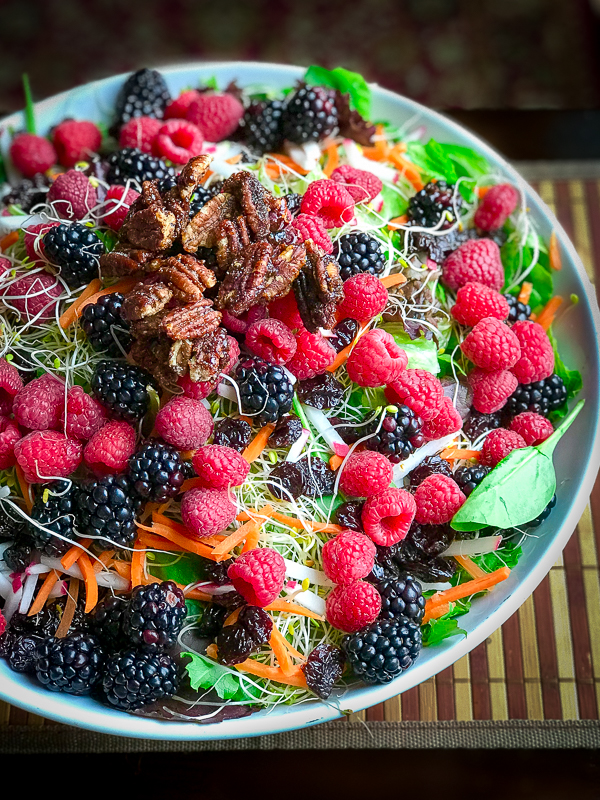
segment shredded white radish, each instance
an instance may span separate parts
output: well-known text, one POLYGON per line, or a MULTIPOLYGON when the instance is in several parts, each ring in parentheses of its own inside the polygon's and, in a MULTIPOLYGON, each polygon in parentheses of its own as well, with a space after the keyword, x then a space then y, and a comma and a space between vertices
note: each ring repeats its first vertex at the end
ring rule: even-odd
POLYGON ((231 385, 224 382, 220 382, 217 388, 217 394, 220 396, 233 402, 237 402, 237 394, 234 389, 231 385))
POLYGON ((471 556, 484 554, 494 552, 499 548, 502 541, 502 535, 488 536, 467 540, 458 540, 453 542, 441 555, 442 557, 461 556, 471 556))
POLYGON ((367 157, 363 156, 355 142, 349 139, 344 139, 344 148, 348 162, 352 167, 370 172, 386 182, 394 182, 397 177, 397 172, 393 168, 366 158, 367 157))
POLYGON ((49 598, 57 598, 65 596, 67 593, 67 583, 63 580, 59 580, 52 589, 49 594, 49 598))
POLYGON ((298 461, 307 442, 310 436, 310 431, 303 427, 302 433, 298 440, 291 446, 286 457, 286 461, 294 463, 298 461))
POLYGON ((444 591, 447 589, 451 588, 452 584, 450 582, 446 582, 428 583, 420 582, 421 588, 423 592, 430 591, 444 591))
POLYGON ((286 154, 302 168, 310 172, 316 168, 320 160, 322 154, 320 146, 317 142, 307 142, 303 144, 295 144, 286 140, 284 147, 286 154))
POLYGON ((8 549, 15 542, 11 541, 9 541, 0 544, 0 560, 2 560, 3 555, 6 549, 8 549))
POLYGON ((333 428, 329 420, 321 410, 302 404, 302 407, 309 421, 316 429, 329 446, 332 451, 336 452, 334 445, 337 445, 341 448, 348 450, 348 446, 337 431, 333 428))
POLYGON ((0 573, 0 596, 6 600, 13 592, 11 581, 2 573, 0 573))
POLYGON ((20 604, 23 592, 23 585, 16 592, 12 591, 12 585, 11 587, 11 593, 7 595, 5 605, 2 612, 7 623, 9 622, 14 614, 18 609, 20 604))
POLYGON ((297 382, 297 379, 295 375, 284 366, 281 366, 282 371, 284 372, 289 381, 292 386, 297 382))
MULTIPOLYGON (((126 591, 129 587, 129 581, 113 571, 102 571, 96 574, 97 582, 99 586, 108 587, 118 591, 126 591)), ((60 559, 53 558, 46 556, 41 556, 42 563, 53 569, 77 578, 83 581, 83 574, 76 563, 66 571, 62 565, 60 559)))
POLYGON ((323 571, 312 568, 288 559, 284 559, 286 567, 286 575, 301 582, 308 579, 311 584, 319 586, 333 587, 333 583, 329 580, 323 571))
POLYGON ((393 469, 393 483, 398 484, 402 484, 403 479, 423 461, 426 457, 434 455, 442 451, 452 443, 456 438, 457 434, 453 433, 439 439, 427 443, 413 453, 405 460, 395 465, 393 469))
POLYGON ((38 577, 34 574, 29 574, 25 579, 23 586, 23 591, 19 607, 19 614, 26 614, 29 610, 33 597, 38 577))
POLYGON ((195 582, 185 587, 184 594, 195 588, 199 589, 206 594, 213 596, 220 596, 236 590, 232 584, 219 585, 212 583, 195 582))
POLYGON ((310 590, 306 590, 293 595, 293 602, 303 606, 313 612, 322 616, 325 614, 325 599, 310 590))

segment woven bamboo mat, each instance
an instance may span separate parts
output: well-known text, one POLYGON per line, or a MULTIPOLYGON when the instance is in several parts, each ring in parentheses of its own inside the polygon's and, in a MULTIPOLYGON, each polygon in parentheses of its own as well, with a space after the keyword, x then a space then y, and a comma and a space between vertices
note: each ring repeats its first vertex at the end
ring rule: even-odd
MULTIPOLYGON (((600 480, 597 480, 590 503, 557 564, 519 611, 481 645, 447 669, 406 693, 338 722, 294 734, 248 740, 246 745, 214 742, 214 749, 229 747, 414 747, 524 747, 571 747, 600 746, 600 715, 600 480)), ((600 287, 600 179, 547 179, 533 182, 543 199, 556 213, 576 247, 592 280, 600 287)), ((88 750, 173 749, 178 743, 130 743, 126 740, 75 731, 0 701, 0 752, 32 748, 68 750, 88 747, 88 750)))

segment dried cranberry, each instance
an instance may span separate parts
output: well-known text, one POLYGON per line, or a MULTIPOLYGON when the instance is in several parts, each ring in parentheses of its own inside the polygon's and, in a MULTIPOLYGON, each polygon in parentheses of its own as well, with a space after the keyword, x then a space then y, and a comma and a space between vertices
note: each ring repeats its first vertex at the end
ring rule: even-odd
POLYGON ((399 567, 395 560, 400 550, 400 544, 396 544, 388 547, 382 546, 376 546, 376 554, 375 563, 371 572, 367 577, 368 582, 377 583, 383 580, 394 579, 398 578, 400 573, 399 567))
POLYGON ((256 650, 256 646, 250 633, 241 625, 235 624, 224 627, 218 634, 216 638, 216 643, 218 650, 218 662, 228 665, 232 665, 240 663, 250 657, 256 650))
POLYGON ((230 447, 241 453, 247 447, 251 439, 252 432, 249 423, 240 419, 224 418, 216 423, 214 428, 213 443, 216 444, 230 447))
POLYGON ((340 505, 336 511, 336 519, 337 523, 345 528, 359 532, 363 532, 361 515, 364 502, 354 501, 348 501, 340 505))
POLYGON ((413 561, 404 561, 399 564, 402 571, 410 573, 414 577, 423 582, 446 582, 453 576, 456 570, 456 565, 453 559, 446 559, 439 557, 429 559, 424 556, 422 559, 413 561))
POLYGON ((449 462, 437 455, 426 457, 410 474, 410 484, 411 488, 415 488, 423 482, 428 477, 433 474, 442 474, 452 478, 452 471, 449 462))
POLYGON ((429 557, 433 557, 439 555, 447 549, 454 539, 455 533, 449 525, 421 525, 413 523, 409 535, 416 548, 429 557))
POLYGON ((236 591, 232 591, 213 596, 213 602, 228 609, 230 613, 237 608, 245 604, 244 598, 236 591))
POLYGON ((303 495, 306 489, 303 472, 296 463, 284 462, 271 470, 267 483, 269 490, 274 497, 278 499, 288 500, 291 498, 296 499, 303 495))
POLYGON ((243 608, 240 613, 236 624, 242 625, 248 632, 256 645, 259 646, 268 642, 271 636, 273 625, 272 619, 262 608, 248 605, 243 608))
POLYGON ((302 668, 305 675, 308 688, 319 697, 325 700, 330 696, 333 686, 342 676, 345 663, 345 655, 339 648, 327 643, 321 643, 312 650, 302 668))
POLYGON ((280 419, 268 440, 268 447, 275 448, 280 448, 290 446, 299 439, 302 434, 303 427, 301 422, 296 416, 285 416, 280 419))
POLYGON ((305 489, 304 494, 309 497, 321 496, 333 494, 336 478, 336 473, 330 469, 328 465, 319 458, 306 458, 296 463, 302 471, 305 485, 305 489))
POLYGON ((336 325, 333 330, 335 337, 330 338, 329 341, 336 351, 339 352, 354 341, 358 332, 360 327, 357 320, 350 318, 345 318, 336 325))
POLYGON ((321 410, 333 408, 341 404, 343 400, 345 392, 344 386, 329 373, 326 372, 313 378, 298 382, 296 390, 300 400, 310 406, 321 410))
POLYGON ((358 427, 338 417, 333 416, 329 418, 329 422, 336 431, 342 438, 346 444, 353 444, 365 435, 365 427, 358 427))
POLYGON ((483 434, 494 429, 501 427, 502 417, 502 413, 484 414, 472 409, 463 424, 463 433, 473 442, 483 434))

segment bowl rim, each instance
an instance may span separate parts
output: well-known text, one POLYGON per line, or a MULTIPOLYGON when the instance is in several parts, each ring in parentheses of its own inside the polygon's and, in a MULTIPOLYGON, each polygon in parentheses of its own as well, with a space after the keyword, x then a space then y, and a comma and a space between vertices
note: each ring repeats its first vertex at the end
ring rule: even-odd
MULTIPOLYGON (((123 737, 178 741, 194 741, 243 738, 284 732, 338 719, 348 710, 359 711, 389 699, 421 683, 466 655, 502 625, 528 598, 553 566, 576 527, 586 506, 600 466, 600 421, 596 415, 590 450, 591 455, 582 480, 570 500, 570 506, 550 545, 511 594, 490 611, 465 638, 440 648, 438 653, 427 661, 427 668, 418 661, 411 669, 389 684, 352 689, 343 699, 344 711, 337 705, 316 700, 304 705, 283 707, 283 713, 258 712, 243 718, 212 724, 165 722, 113 711, 98 704, 98 710, 86 709, 76 721, 70 714, 79 698, 54 694, 36 686, 22 683, 17 676, 6 687, 0 680, 0 699, 24 709, 56 721, 89 730, 123 737)), ((600 317, 596 294, 582 262, 567 234, 552 212, 533 189, 501 154, 472 132, 441 113, 371 82, 372 92, 393 103, 400 101, 406 110, 437 124, 484 155, 524 191, 530 207, 551 225, 583 289, 595 334, 594 354, 596 367, 600 361, 599 341, 600 317)), ((187 62, 154 67, 163 74, 173 76, 185 71, 198 70, 198 77, 208 71, 239 70, 239 81, 243 81, 243 72, 248 69, 287 75, 292 80, 303 76, 305 67, 270 62, 213 60, 187 62)), ((90 92, 112 82, 123 81, 132 73, 126 72, 81 85, 38 102, 35 106, 37 112, 49 111, 79 92, 90 92)), ((19 124, 21 112, 15 112, 0 121, 0 129, 19 124)), ((599 394, 599 380, 596 385, 585 388, 599 394)))

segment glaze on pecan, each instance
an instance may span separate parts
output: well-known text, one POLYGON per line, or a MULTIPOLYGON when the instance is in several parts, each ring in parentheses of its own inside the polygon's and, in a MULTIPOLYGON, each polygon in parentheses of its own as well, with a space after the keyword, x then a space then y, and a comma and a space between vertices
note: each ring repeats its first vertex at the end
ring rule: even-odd
POLYGON ((217 241, 219 226, 223 220, 233 218, 239 214, 238 203, 233 195, 220 193, 209 200, 188 223, 183 229, 181 235, 181 241, 184 250, 189 253, 195 253, 199 247, 214 247, 217 241))
POLYGON ((231 195, 236 198, 249 227, 256 241, 266 239, 270 232, 269 219, 270 204, 268 197, 272 197, 253 174, 244 170, 234 174, 224 182, 222 191, 231 195))
POLYGON ((222 318, 222 314, 214 309, 210 300, 202 299, 181 308, 177 308, 166 314, 161 323, 161 328, 171 340, 195 339, 204 336, 218 328, 222 318))
POLYGON ((147 265, 147 271, 155 273, 157 279, 165 283, 173 292, 174 297, 184 303, 194 302, 200 299, 206 289, 215 286, 216 280, 214 273, 205 266, 204 262, 199 260, 188 254, 181 254, 176 256, 162 257, 154 260, 147 265))
POLYGON ((146 264, 156 257, 156 253, 127 246, 128 245, 118 245, 113 251, 103 254, 100 258, 100 266, 101 272, 104 277, 121 277, 134 275, 143 273, 146 264))
POLYGON ((194 339, 192 343, 192 352, 188 362, 190 379, 194 382, 215 380, 229 362, 230 345, 226 330, 220 327, 214 331, 202 337, 194 339))
POLYGON ((340 276, 338 263, 330 256, 324 253, 311 239, 305 242, 306 254, 306 263, 296 279, 293 286, 299 312, 306 329, 315 333, 320 327, 331 330, 336 322, 336 307, 343 297, 343 283, 340 276))
POLYGON ((169 303, 173 296, 173 291, 161 281, 154 283, 138 283, 124 298, 121 309, 121 315, 125 321, 135 321, 156 315, 160 311, 169 303))

